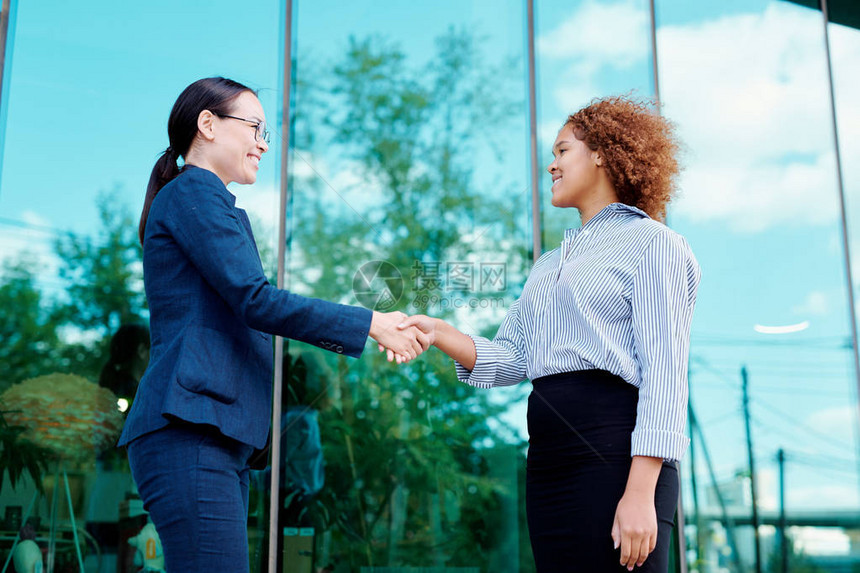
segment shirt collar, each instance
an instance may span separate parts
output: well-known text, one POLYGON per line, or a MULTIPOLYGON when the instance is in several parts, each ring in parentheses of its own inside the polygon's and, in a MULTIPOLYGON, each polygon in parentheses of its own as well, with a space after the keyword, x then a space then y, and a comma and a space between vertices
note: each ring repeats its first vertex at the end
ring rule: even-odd
POLYGON ((606 206, 600 211, 585 225, 578 228, 570 228, 565 231, 564 236, 565 240, 571 239, 582 229, 586 228, 590 229, 594 227, 598 227, 607 219, 615 215, 620 215, 624 214, 631 215, 636 215, 646 218, 650 218, 649 215, 637 207, 618 202, 614 202, 606 206))

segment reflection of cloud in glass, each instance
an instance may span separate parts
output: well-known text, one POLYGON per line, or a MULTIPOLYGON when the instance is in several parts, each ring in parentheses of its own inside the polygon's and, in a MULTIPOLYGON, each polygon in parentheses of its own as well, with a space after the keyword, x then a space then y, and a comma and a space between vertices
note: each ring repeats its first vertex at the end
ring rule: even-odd
MULTIPOLYGON (((599 3, 593 0, 586 0, 555 27, 538 37, 536 42, 539 55, 542 74, 550 76, 555 105, 566 112, 572 112, 588 103, 592 98, 607 94, 604 81, 607 73, 614 75, 620 70, 627 70, 645 61, 649 54, 649 15, 645 3, 628 0, 612 3, 599 3)), ((541 133, 542 140, 549 137, 548 133, 541 133)), ((553 139, 558 127, 551 130, 553 139)), ((627 90, 635 86, 628 85, 627 90)))
MULTIPOLYGON (((834 223, 839 212, 825 56, 820 13, 784 3, 772 3, 760 14, 732 15, 696 24, 662 27, 658 32, 662 90, 667 114, 678 123, 682 138, 690 149, 682 182, 683 193, 673 212, 696 220, 725 220, 732 229, 755 233, 785 223, 801 226, 834 223)), ((860 57, 859 48, 853 60, 860 57)))
POLYGON ((825 292, 819 291, 813 291, 808 294, 803 303, 792 308, 792 310, 795 314, 821 316, 827 315, 830 310, 829 297, 825 292))
POLYGON ((608 65, 619 67, 627 67, 648 55, 642 51, 648 44, 649 16, 643 3, 629 0, 612 3, 598 3, 593 0, 588 0, 581 3, 575 11, 556 28, 538 38, 537 44, 541 57, 562 58, 576 57, 587 61, 587 65, 593 66, 608 65), (607 24, 613 25, 612 33, 607 33, 607 24))
POLYGON ((804 422, 804 425, 835 440, 839 440, 849 444, 853 442, 852 429, 856 422, 856 405, 835 406, 810 413, 804 422))
POLYGON ((57 236, 58 231, 53 229, 47 219, 32 211, 26 211, 17 218, 4 218, 4 222, 0 227, 0 264, 14 261, 23 256, 28 260, 34 261, 27 266, 35 276, 41 287, 56 290, 64 290, 65 285, 59 283, 57 278, 60 261, 53 249, 53 244, 57 236))
MULTIPOLYGON (((609 94, 608 85, 617 83, 619 77, 625 77, 623 92, 637 86, 627 77, 633 68, 643 66, 649 54, 649 15, 644 3, 630 0, 612 3, 598 3, 592 0, 587 0, 579 4, 569 17, 536 39, 541 72, 546 77, 544 81, 551 85, 554 103, 564 113, 571 113, 584 106, 593 98, 609 94)), ((547 148, 551 147, 562 118, 546 117, 553 122, 551 127, 541 126, 541 139, 547 148)), ((636 74, 634 82, 640 80, 636 74)))

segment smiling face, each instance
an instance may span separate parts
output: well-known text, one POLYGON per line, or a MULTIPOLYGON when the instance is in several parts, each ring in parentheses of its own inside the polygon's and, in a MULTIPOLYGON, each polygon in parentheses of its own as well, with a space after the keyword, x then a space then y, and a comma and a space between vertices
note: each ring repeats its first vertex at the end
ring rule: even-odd
POLYGON ((593 195, 601 188, 603 174, 600 167, 601 160, 597 151, 591 151, 584 142, 576 138, 571 125, 567 125, 562 128, 557 137, 553 147, 554 161, 546 168, 552 177, 552 205, 558 207, 572 207, 580 209, 591 200, 593 195))
POLYGON ((260 159, 268 149, 268 145, 262 138, 258 141, 255 136, 257 122, 265 122, 265 114, 257 97, 252 92, 242 92, 234 101, 229 115, 250 120, 246 121, 227 117, 211 116, 207 126, 210 136, 205 147, 206 162, 208 166, 226 185, 231 182, 243 184, 255 183, 260 159))

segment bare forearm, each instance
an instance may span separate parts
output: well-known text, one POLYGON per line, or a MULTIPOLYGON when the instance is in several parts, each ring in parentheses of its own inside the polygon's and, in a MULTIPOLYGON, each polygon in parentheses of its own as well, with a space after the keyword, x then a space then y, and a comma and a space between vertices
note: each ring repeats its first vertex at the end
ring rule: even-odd
POLYGON ((474 367, 476 362, 476 351, 473 339, 466 335, 448 323, 440 319, 434 319, 436 322, 436 329, 434 345, 450 357, 464 366, 466 369, 471 371, 474 367))
POLYGON ((656 486, 662 466, 662 458, 643 456, 633 456, 626 487, 625 494, 632 494, 644 496, 653 502, 656 486))

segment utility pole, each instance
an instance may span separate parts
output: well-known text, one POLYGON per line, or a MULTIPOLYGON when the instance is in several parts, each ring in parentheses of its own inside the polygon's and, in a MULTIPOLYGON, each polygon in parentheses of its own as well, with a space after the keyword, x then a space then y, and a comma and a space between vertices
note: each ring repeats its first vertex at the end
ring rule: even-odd
POLYGON ((777 453, 777 457, 779 472, 779 533, 781 557, 781 573, 788 573, 788 545, 786 533, 785 493, 785 452, 781 447, 777 453))
POLYGON ((696 447, 695 442, 696 420, 693 414, 691 378, 692 378, 692 365, 688 363, 688 418, 690 422, 690 442, 688 452, 691 467, 690 478, 692 494, 692 502, 694 510, 694 516, 696 531, 696 569, 702 573, 706 573, 706 561, 704 557, 705 550, 704 546, 705 534, 703 530, 703 522, 700 511, 697 479, 696 470, 696 447))
POLYGON ((748 465, 750 478, 752 513, 752 524, 754 533, 755 569, 755 573, 762 573, 759 528, 759 519, 757 507, 756 476, 755 471, 750 422, 748 384, 748 374, 746 366, 741 368, 742 384, 743 406, 745 425, 748 456, 748 465))
MULTIPOLYGON (((698 487, 696 473, 696 465, 694 432, 696 431, 694 417, 690 416, 691 421, 689 454, 691 469, 691 475, 690 475, 696 533, 696 569, 702 573, 706 573, 707 569, 706 566, 704 541, 705 537, 704 526, 701 514, 699 503, 698 487)), ((692 406, 688 404, 688 412, 692 412, 692 406)))
POLYGON ((728 511, 726 503, 719 486, 707 446, 704 434, 697 420, 694 409, 690 407, 689 413, 692 426, 691 427, 695 429, 700 441, 701 449, 713 490, 720 508, 721 512, 733 563, 735 568, 733 573, 744 573, 744 569, 741 564, 735 534, 736 527, 732 518, 728 511))

